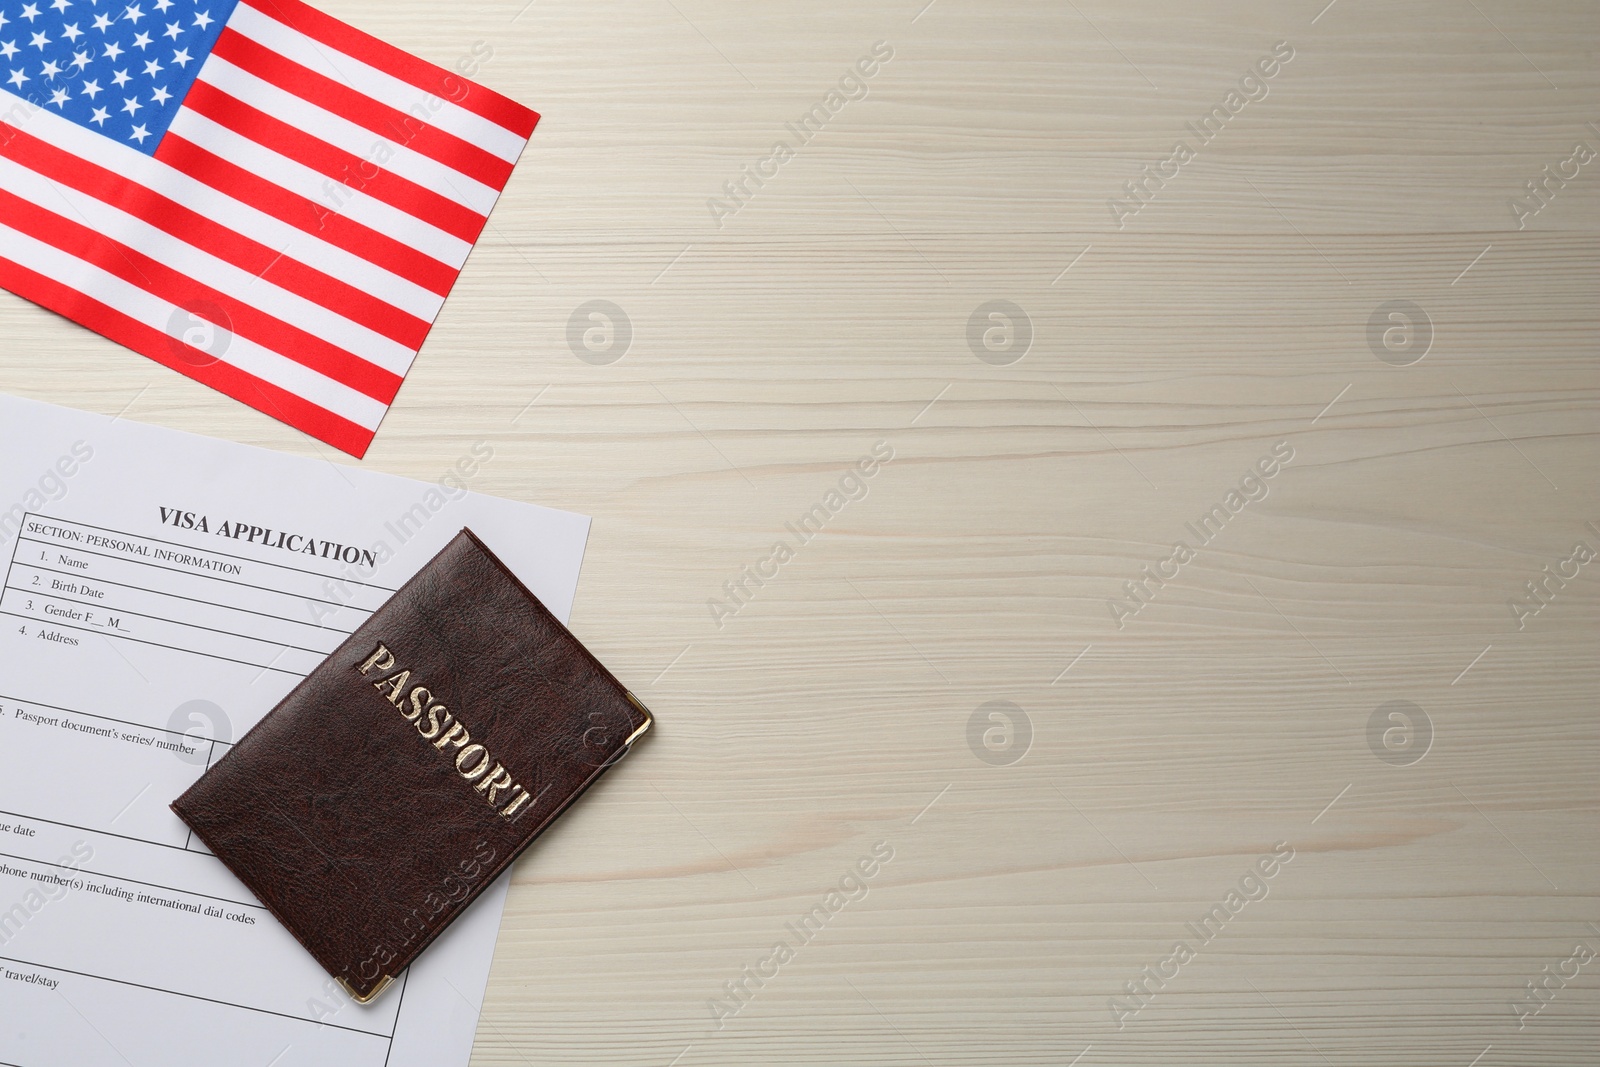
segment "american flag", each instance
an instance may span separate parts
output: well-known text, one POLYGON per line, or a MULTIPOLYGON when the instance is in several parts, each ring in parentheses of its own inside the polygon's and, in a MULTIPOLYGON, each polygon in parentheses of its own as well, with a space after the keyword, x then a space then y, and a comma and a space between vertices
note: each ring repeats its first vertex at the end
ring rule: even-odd
POLYGON ((0 285, 357 457, 364 454, 533 131, 538 114, 461 76, 476 70, 483 51, 467 52, 455 72, 422 61, 295 0, 0 0, 0 285))

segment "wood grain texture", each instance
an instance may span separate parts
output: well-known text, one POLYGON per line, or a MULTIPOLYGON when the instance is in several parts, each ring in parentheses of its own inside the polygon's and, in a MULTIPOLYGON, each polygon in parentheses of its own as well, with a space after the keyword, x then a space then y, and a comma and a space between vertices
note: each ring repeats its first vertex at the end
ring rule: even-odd
MULTIPOLYGON (((481 1024, 474 1064, 1275 1065, 1567 1065, 1595 1061, 1600 961, 1581 967, 1520 1030, 1512 1005, 1581 943, 1600 950, 1595 711, 1600 569, 1584 568, 1521 627, 1509 604, 1582 541, 1600 550, 1597 449, 1600 160, 1580 169, 1521 230, 1508 202, 1582 143, 1600 150, 1600 23, 1590 2, 1159 2, 626 0, 617 4, 321 0, 330 12, 443 64, 486 42, 494 54, 478 76, 546 117, 366 463, 376 469, 435 479, 477 439, 495 451, 472 487, 595 516, 574 628, 657 712, 660 730, 520 863, 481 1024), (721 627, 708 607, 881 440, 895 457, 721 627), (881 40, 894 57, 720 227, 708 206, 881 40), (1294 457, 1119 629, 1109 606, 1281 441, 1294 457), (894 857, 719 1028, 708 1005, 761 960, 880 841, 894 857), (993 366, 968 347, 968 317, 992 299, 1019 305, 1033 330, 1025 357, 993 366), (594 366, 568 348, 569 319, 595 298, 623 307, 633 335, 623 359, 594 366), (1373 712, 1403 699, 1432 722, 1432 750, 1410 767, 1383 762, 1368 745, 1373 712), (1426 358, 1396 367, 1369 346, 1369 320, 1389 300, 1411 300, 1432 323, 1426 358), (994 766, 968 746, 969 718, 988 701, 1011 701, 1032 725, 1025 757, 994 766), (1281 40, 1295 55, 1207 144, 1188 132, 1281 40), (1208 944, 1189 931, 1280 841, 1295 854, 1208 944), (1183 140, 1195 153, 1118 224, 1109 202, 1183 140), (1141 980, 1156 994, 1118 1026, 1110 1004, 1141 980), (1159 989, 1147 977, 1182 940, 1196 951, 1159 989)), ((8 391, 343 462, 290 430, 8 296, 0 296, 8 391)))

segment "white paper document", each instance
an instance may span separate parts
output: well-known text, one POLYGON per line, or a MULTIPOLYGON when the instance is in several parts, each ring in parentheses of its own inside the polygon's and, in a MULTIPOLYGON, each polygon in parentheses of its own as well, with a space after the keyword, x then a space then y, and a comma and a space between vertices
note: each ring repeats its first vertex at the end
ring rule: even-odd
POLYGON ((465 488, 494 454, 488 442, 471 443, 434 483, 407 480, 0 396, 0 876, 0 1067, 458 1067, 468 1062, 510 876, 493 886, 374 1005, 357 1006, 167 806, 464 526, 472 527, 563 622, 570 612, 588 528, 586 517, 474 494, 465 488))

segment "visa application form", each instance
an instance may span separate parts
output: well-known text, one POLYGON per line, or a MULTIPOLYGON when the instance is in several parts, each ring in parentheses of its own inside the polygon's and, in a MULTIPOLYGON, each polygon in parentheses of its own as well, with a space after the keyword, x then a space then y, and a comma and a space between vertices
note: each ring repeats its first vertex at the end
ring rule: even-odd
POLYGON ((588 528, 585 517, 468 492, 465 483, 494 453, 487 441, 473 444, 433 483, 412 481, 0 395, 0 941, 0 1067, 464 1067, 469 1058, 510 875, 502 877, 375 1004, 357 1006, 167 807, 464 525, 473 528, 561 620, 569 616, 588 528))

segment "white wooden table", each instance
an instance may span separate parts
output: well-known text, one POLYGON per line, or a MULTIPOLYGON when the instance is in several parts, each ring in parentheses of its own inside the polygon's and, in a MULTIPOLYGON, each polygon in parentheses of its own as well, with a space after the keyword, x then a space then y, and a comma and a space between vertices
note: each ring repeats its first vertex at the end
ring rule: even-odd
MULTIPOLYGON (((519 864, 474 1060, 475 1064, 1336 1065, 1569 1065, 1596 1061, 1600 962, 1574 962, 1575 945, 1600 951, 1595 775, 1600 567, 1569 562, 1578 543, 1600 552, 1596 467, 1600 161, 1573 163, 1575 144, 1600 152, 1600 22, 1593 3, 1427 0, 1414 3, 786 2, 459 3, 321 0, 328 11, 440 63, 488 47, 481 80, 543 111, 544 122, 365 464, 434 479, 480 439, 495 451, 472 487, 595 516, 574 628, 657 711, 660 730, 519 864), (876 846, 893 857, 828 897, 876 846), (809 513, 820 530, 803 542, 786 528, 809 513), (872 478, 845 478, 877 446, 872 478)), ((281 425, 3 294, 4 390, 308 455, 333 454, 281 425)))

